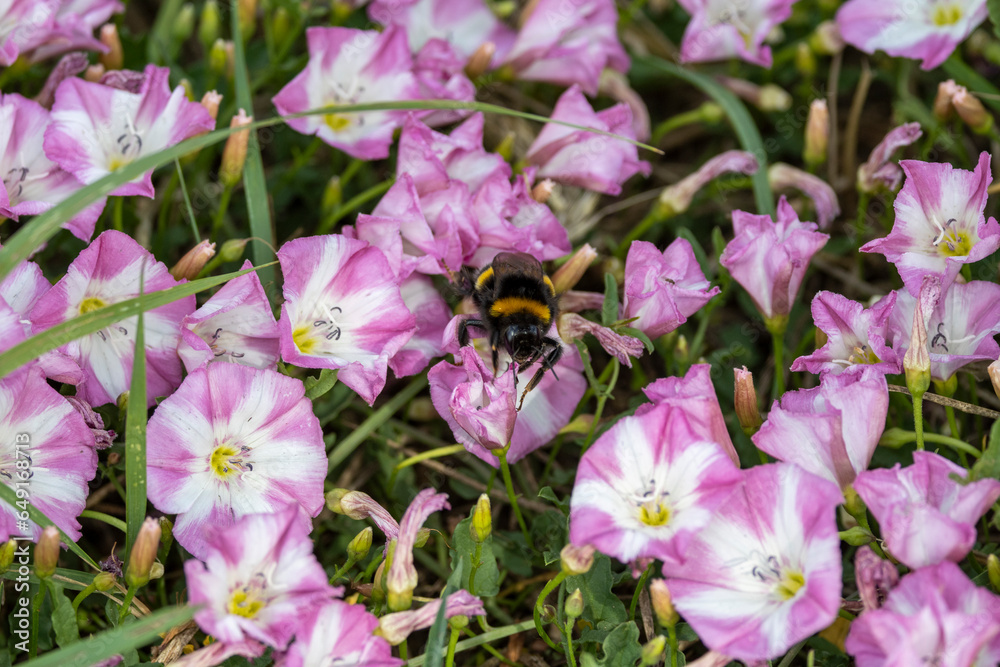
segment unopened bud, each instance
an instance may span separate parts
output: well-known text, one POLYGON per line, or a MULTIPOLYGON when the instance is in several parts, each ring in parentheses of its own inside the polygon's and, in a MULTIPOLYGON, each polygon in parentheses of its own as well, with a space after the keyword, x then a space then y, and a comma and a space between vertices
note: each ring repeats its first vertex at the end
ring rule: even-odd
POLYGON ((578 587, 573 592, 566 600, 564 610, 567 617, 574 619, 582 615, 584 608, 584 601, 582 593, 578 587))
POLYGON ((809 39, 809 46, 817 53, 823 55, 835 55, 843 50, 845 46, 845 42, 841 34, 838 24, 833 20, 827 20, 819 24, 809 39))
POLYGON ((595 552, 594 548, 590 546, 577 546, 572 544, 568 544, 560 551, 560 556, 562 568, 566 574, 571 576, 583 574, 589 571, 593 564, 595 552))
POLYGON ((963 87, 959 87, 952 98, 952 104, 962 121, 978 134, 986 134, 991 130, 994 120, 992 115, 986 109, 980 100, 963 87))
POLYGON ((236 261, 242 258, 244 253, 245 248, 250 239, 245 238, 243 239, 231 239, 225 242, 218 253, 221 261, 224 262, 236 261))
POLYGON ((575 286, 598 256, 597 251, 588 244, 584 244, 572 255, 568 261, 556 270, 552 277, 552 281, 556 294, 563 294, 575 286))
POLYGON ((256 24, 257 0, 238 0, 237 7, 240 32, 245 43, 253 34, 255 30, 256 24))
POLYGON ((206 0, 202 10, 198 31, 198 38, 206 51, 210 51, 219 36, 220 14, 217 0, 206 0))
POLYGON ((41 579, 47 578, 53 575, 57 565, 60 547, 60 537, 58 529, 53 526, 49 526, 44 528, 34 551, 35 567, 36 576, 41 579))
POLYGON ((554 623, 557 619, 557 615, 556 610, 554 606, 549 604, 544 604, 540 615, 543 622, 546 623, 554 623))
POLYGON ((1000 399, 1000 359, 991 363, 988 368, 988 373, 996 394, 1000 399))
POLYGON ((508 132, 493 151, 500 155, 505 160, 509 162, 513 154, 513 149, 516 136, 514 132, 508 132))
POLYGON ((185 96, 188 101, 195 101, 194 90, 192 84, 187 78, 183 78, 177 83, 184 91, 185 96))
POLYGON ((233 41, 229 40, 224 42, 224 48, 226 56, 226 65, 225 74, 230 79, 234 78, 235 66, 235 47, 233 41))
POLYGON ((222 76, 226 74, 228 66, 227 61, 227 49, 226 42, 220 38, 214 41, 209 51, 208 58, 208 63, 209 69, 215 76, 222 76))
POLYGON ((741 369, 734 369, 735 381, 735 411, 741 427, 748 437, 756 433, 762 425, 762 421, 758 407, 757 397, 752 374, 745 366, 741 369))
POLYGON ((193 4, 189 3, 184 3, 180 8, 174 20, 171 31, 172 36, 176 43, 181 44, 185 42, 190 38, 194 31, 195 21, 195 8, 193 4))
POLYGON ((450 617, 448 620, 449 627, 459 630, 463 629, 469 625, 469 617, 458 613, 457 615, 450 617))
POLYGON ((367 516, 367 512, 358 512, 354 515, 348 513, 350 506, 345 506, 343 500, 347 495, 354 492, 348 489, 342 488, 335 488, 325 494, 325 502, 328 509, 335 513, 346 515, 353 519, 362 519, 367 516))
POLYGON ((544 179, 533 187, 531 191, 531 197, 536 201, 543 204, 547 202, 553 191, 555 184, 551 179, 544 179))
POLYGON ((342 188, 340 176, 334 175, 328 182, 323 194, 321 202, 321 212, 326 213, 331 212, 342 203, 342 188))
POLYGON ((89 66, 85 71, 83 77, 86 81, 94 83, 99 82, 106 72, 106 69, 101 63, 89 66))
POLYGON ((149 580, 155 580, 162 577, 165 571, 164 566, 160 562, 156 561, 152 564, 150 569, 149 580))
POLYGON ((791 107, 792 101, 791 95, 786 91, 778 86, 773 84, 768 84, 761 87, 758 106, 763 111, 786 111, 791 107))
POLYGON ((490 500, 488 495, 484 493, 479 498, 473 512, 470 530, 473 540, 478 543, 482 543, 490 536, 492 527, 491 506, 490 500))
MULTIPOLYGON (((246 158, 249 139, 249 128, 232 133, 227 140, 223 153, 219 176, 221 182, 227 187, 234 187, 241 179, 246 158)), ((252 123, 252 117, 247 116, 244 110, 240 109, 238 113, 231 119, 230 128, 245 127, 252 123)))
POLYGON ((158 521, 148 517, 142 525, 130 551, 128 565, 125 575, 126 581, 130 587, 145 585, 150 580, 151 572, 158 551, 161 534, 161 529, 158 521))
POLYGON ((202 106, 206 109, 213 120, 217 119, 219 107, 223 98, 223 96, 212 89, 204 94, 200 102, 202 106))
POLYGON ((383 560, 377 569, 373 579, 373 584, 370 596, 373 602, 380 604, 386 600, 385 578, 386 560, 383 560))
POLYGON ((850 485, 843 489, 843 493, 845 498, 845 502, 844 507, 848 514, 861 524, 867 523, 867 508, 864 502, 854 488, 850 485))
POLYGON ((428 528, 422 528, 418 530, 414 543, 414 547, 421 548, 425 546, 431 534, 431 530, 428 528))
POLYGON ((466 64, 465 69, 466 76, 470 79, 474 80, 488 70, 496 51, 496 45, 492 42, 488 41, 480 45, 470 57, 466 64))
POLYGON ((272 36, 275 43, 279 45, 283 45, 289 36, 291 31, 291 17, 286 7, 279 5, 274 11, 271 20, 271 24, 272 36))
POLYGON ((7 540, 7 542, 0 546, 0 572, 7 570, 13 562, 16 547, 16 543, 13 539, 7 540))
POLYGON ((658 635, 644 645, 641 652, 641 663, 642 667, 658 665, 664 656, 667 644, 666 638, 662 635, 658 635))
POLYGON ((795 64, 796 70, 806 78, 810 78, 814 76, 818 69, 818 62, 814 51, 804 42, 799 42, 796 47, 795 58, 795 64))
POLYGON ((109 572, 100 572, 95 575, 93 580, 96 590, 103 592, 110 590, 115 586, 116 580, 114 575, 109 572))
POLYGON ((914 440, 911 432, 895 427, 891 427, 884 430, 878 442, 878 446, 893 449, 898 449, 914 440))
POLYGON ((941 284, 939 276, 924 276, 914 313, 910 341, 904 357, 904 366, 907 388, 913 396, 919 398, 926 392, 930 385, 931 367, 926 329, 929 318, 940 298, 941 284))
POLYGON ((372 545, 373 539, 373 530, 370 526, 362 530, 352 539, 347 548, 348 558, 356 562, 364 559, 367 555, 372 545))
POLYGON ((679 620, 679 616, 672 602, 672 598, 665 580, 661 579, 652 579, 650 583, 649 592, 654 612, 660 625, 667 628, 674 627, 679 620))
POLYGON ((123 53, 123 49, 117 29, 116 25, 109 23, 102 26, 100 30, 99 37, 100 42, 109 50, 99 55, 98 60, 107 70, 116 70, 122 68, 124 60, 123 53))
POLYGON ((803 155, 806 164, 814 167, 824 162, 827 157, 829 134, 829 110, 825 100, 817 99, 811 103, 805 131, 805 143, 803 155))
POLYGON ((954 108, 952 104, 952 99, 961 87, 956 84, 954 80, 950 79, 939 83, 937 93, 933 105, 933 114, 938 120, 943 122, 949 120, 952 116, 954 112, 954 108))
POLYGON ((116 403, 118 409, 121 415, 127 414, 128 407, 129 403, 129 391, 127 390, 120 394, 117 398, 116 403))
POLYGON ((194 280, 207 263, 215 254, 215 243, 204 240, 186 253, 170 270, 170 274, 177 280, 194 280))
POLYGON ((996 554, 990 554, 987 558, 987 566, 988 578, 991 586, 995 592, 1000 593, 1000 558, 998 558, 996 554))

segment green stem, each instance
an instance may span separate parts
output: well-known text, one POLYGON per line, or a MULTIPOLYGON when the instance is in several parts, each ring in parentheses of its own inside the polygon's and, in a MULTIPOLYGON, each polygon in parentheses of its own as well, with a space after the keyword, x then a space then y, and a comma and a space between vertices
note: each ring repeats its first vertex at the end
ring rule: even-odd
POLYGON ((650 564, 643 572, 640 577, 630 605, 629 616, 630 619, 634 620, 638 601, 642 591, 644 590, 646 582, 652 571, 654 565, 650 564))
POLYGON ((75 613, 77 611, 81 603, 91 594, 96 591, 96 584, 92 581, 88 586, 78 593, 72 602, 72 607, 75 613))
POLYGON ((171 203, 173 198, 173 195, 178 185, 178 174, 175 172, 172 176, 166 188, 161 194, 162 199, 157 222, 157 229, 161 235, 165 233, 167 220, 169 213, 172 209, 171 203))
POLYGON ((678 662, 679 644, 675 625, 670 625, 668 628, 668 643, 670 647, 671 663, 671 667, 678 667, 678 662))
POLYGON ((575 653, 573 649, 572 638, 572 630, 575 623, 575 619, 569 618, 566 622, 564 630, 564 635, 566 646, 566 654, 570 667, 576 667, 575 653))
POLYGON ((118 529, 124 533, 127 532, 126 523, 120 519, 101 512, 90 510, 85 510, 79 515, 83 518, 89 518, 101 521, 109 525, 118 529))
POLYGON ((112 220, 113 228, 117 231, 123 231, 123 207, 124 197, 118 196, 114 198, 114 203, 112 213, 112 220))
POLYGON ((625 238, 619 245, 615 254, 621 259, 625 257, 632 241, 639 239, 656 224, 665 219, 657 201, 644 218, 627 234, 625 238))
MULTIPOLYGON (((946 415, 951 433, 956 440, 958 439, 959 431, 955 411, 953 406, 945 406, 946 415)), ((964 449, 957 449, 962 466, 968 468, 968 463, 964 449)), ((974 450, 978 455, 978 450, 974 450)), ((925 439, 930 440, 930 438, 925 439)))
POLYGON ((914 417, 915 433, 916 446, 918 450, 924 450, 924 439, 923 426, 922 405, 923 399, 922 395, 913 394, 912 397, 914 417))
POLYGON ((469 580, 469 591, 470 595, 475 595, 475 578, 481 563, 482 555, 482 542, 476 542, 473 554, 472 562, 469 580))
POLYGON ((369 201, 384 194, 394 184, 395 180, 392 179, 379 183, 356 195, 342 205, 335 207, 327 217, 320 224, 317 231, 318 234, 328 234, 342 217, 352 212, 369 201))
POLYGON ((31 615, 32 613, 31 626, 32 630, 29 643, 29 659, 35 658, 37 654, 37 639, 40 634, 39 619, 41 607, 44 601, 48 588, 44 582, 40 582, 38 590, 33 600, 31 615))
POLYGON ((586 452, 593 441, 606 403, 617 381, 620 370, 620 362, 615 357, 610 364, 612 369, 610 380, 608 382, 597 396, 597 404, 594 415, 588 434, 587 438, 581 450, 581 455, 586 452))
POLYGON ((408 659, 408 650, 407 641, 404 639, 400 645, 399 643, 399 654, 401 659, 406 660, 408 659))
POLYGON ((565 571, 561 571, 551 580, 546 584, 536 601, 533 611, 534 624, 537 632, 548 645, 553 649, 558 651, 562 650, 549 636, 542 623, 541 616, 542 611, 547 596, 561 584, 567 575, 565 571))
POLYGON ((465 446, 460 444, 456 444, 425 451, 405 459, 395 466, 395 470, 397 471, 425 460, 447 456, 465 451, 465 446))
POLYGON ((339 568, 330 578, 330 584, 335 585, 336 580, 342 576, 353 567, 357 563, 353 557, 349 557, 345 564, 339 568))
POLYGON ((128 589, 120 609, 119 616, 119 625, 124 621, 128 614, 133 599, 139 586, 131 585, 128 589))
POLYGON ((445 665, 447 667, 454 667, 455 650, 457 645, 460 632, 458 628, 452 627, 446 656, 445 665))
POLYGON ((792 663, 792 662, 804 646, 807 640, 803 640, 797 644, 787 653, 777 667, 789 667, 792 663))
MULTIPOLYGON (((960 453, 963 453, 978 459, 983 454, 978 449, 962 440, 940 434, 928 432, 923 434, 923 439, 927 442, 946 446, 960 453)), ((909 442, 917 441, 917 432, 898 430, 894 430, 893 434, 894 436, 893 448, 900 446, 909 442)))
POLYGON ((499 458, 503 480, 506 488, 508 497, 529 549, 534 550, 534 546, 522 514, 517 501, 517 497, 514 492, 509 465, 508 464, 506 455, 510 445, 495 452, 499 458))
MULTIPOLYGON (((856 241, 858 249, 863 244, 866 232, 867 223, 867 214, 871 196, 868 192, 859 192, 858 212, 855 225, 856 241)), ((860 252, 856 252, 858 277, 863 277, 863 256, 860 252)))
POLYGON ((659 144, 663 137, 670 132, 688 125, 706 122, 704 105, 695 109, 672 116, 659 123, 652 132, 650 143, 655 146, 659 144))
POLYGON ((785 391, 784 370, 784 331, 779 332, 772 332, 772 336, 774 355, 775 376, 774 393, 773 399, 778 401, 785 391))
POLYGON ((711 318, 711 309, 707 308, 703 308, 699 315, 699 323, 695 335, 689 348, 689 364, 693 365, 700 355, 701 348, 703 344, 711 318))
POLYGON ((196 217, 189 195, 186 185, 180 160, 175 158, 176 173, 181 189, 193 236, 196 244, 201 242, 200 234, 198 230, 196 217))
POLYGON ((217 238, 222 228, 229 205, 233 190, 231 186, 226 186, 223 191, 215 217, 213 221, 212 232, 212 238, 217 238))

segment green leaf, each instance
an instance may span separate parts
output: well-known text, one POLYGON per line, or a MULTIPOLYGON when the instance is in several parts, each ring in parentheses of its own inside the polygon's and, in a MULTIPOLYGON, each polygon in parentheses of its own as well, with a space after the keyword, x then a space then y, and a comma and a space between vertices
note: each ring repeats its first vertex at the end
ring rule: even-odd
POLYGON ((66 647, 50 652, 31 662, 32 667, 87 667, 116 654, 122 654, 159 640, 159 634, 185 622, 192 618, 196 608, 189 606, 169 607, 159 610, 132 623, 97 634, 81 641, 75 642, 66 647))
POLYGON ((551 502, 564 514, 568 514, 569 508, 569 498, 560 499, 550 486, 543 486, 538 492, 538 497, 542 498, 551 502))
POLYGON ((654 345, 650 338, 644 332, 632 327, 623 326, 618 329, 618 333, 634 337, 642 341, 647 352, 647 353, 652 354, 655 349, 654 345))
POLYGON ((635 622, 630 621, 619 625, 610 632, 602 644, 604 656, 600 661, 593 655, 587 654, 581 655, 581 666, 586 665, 592 667, 617 667, 632 666, 640 659, 642 647, 639 641, 639 630, 635 622))
POLYGON ((624 604, 612 590, 616 582, 615 578, 611 571, 611 560, 607 556, 597 553, 592 568, 587 573, 566 577, 565 588, 569 592, 579 587, 585 603, 583 617, 596 626, 601 622, 606 622, 616 626, 628 621, 628 613, 624 604))
POLYGON ((999 40, 1000 38, 1000 0, 987 0, 986 4, 990 19, 993 24, 994 33, 999 40))
POLYGON ((54 608, 52 616, 52 623, 55 634, 55 639, 58 646, 64 647, 79 640, 79 631, 76 614, 69 599, 64 592, 62 586, 48 578, 46 584, 50 592, 54 608))
POLYGON ((144 315, 141 309, 145 300, 144 289, 144 274, 140 273, 139 312, 137 322, 131 383, 129 392, 125 431, 126 491, 126 562, 146 516, 147 493, 146 484, 146 454, 147 396, 144 315))
POLYGON ((604 301, 602 305, 602 323, 605 327, 610 326, 619 319, 618 311, 619 307, 618 286, 614 276, 610 272, 605 274, 605 284, 604 301))
POLYGON ((0 378, 49 351, 144 311, 148 311, 205 290, 257 269, 243 270, 219 276, 205 278, 110 305, 73 318, 26 340, 0 355, 0 378))
MULTIPOLYGON (((96 570, 100 569, 97 563, 80 547, 60 529, 58 528, 62 541, 71 551, 96 570)), ((12 507, 18 515, 22 510, 18 503, 25 502, 18 498, 14 489, 0 482, 0 498, 12 507)), ((54 526, 53 522, 34 506, 29 504, 26 510, 30 519, 41 527, 54 526)))
POLYGON ((337 377, 337 371, 332 369, 322 369, 318 378, 311 376, 307 377, 304 382, 305 388, 305 397, 311 400, 321 397, 331 390, 336 385, 337 377))
POLYGON ((991 478, 994 479, 1000 479, 1000 419, 992 425, 987 446, 983 454, 973 466, 968 477, 969 481, 991 478))
POLYGON ((776 212, 774 198, 768 179, 767 153, 755 122, 743 103, 731 92, 709 76, 682 67, 654 56, 643 56, 633 60, 633 73, 644 68, 649 68, 661 73, 680 78, 699 88, 722 107, 734 129, 743 149, 753 154, 758 160, 759 168, 752 178, 754 192, 758 213, 774 217, 776 212))
POLYGON ((478 568, 475 573, 475 582, 469 582, 472 572, 472 568, 476 545, 471 535, 471 517, 463 520, 457 525, 453 536, 451 554, 452 569, 462 568, 462 577, 460 583, 455 587, 473 591, 480 597, 493 597, 499 593, 499 582, 500 574, 492 546, 492 535, 482 542, 478 568))

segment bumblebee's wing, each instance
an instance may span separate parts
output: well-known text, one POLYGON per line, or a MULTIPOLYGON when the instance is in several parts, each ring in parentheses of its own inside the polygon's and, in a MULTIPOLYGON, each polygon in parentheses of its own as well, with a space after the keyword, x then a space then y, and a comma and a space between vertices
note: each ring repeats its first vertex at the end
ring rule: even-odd
POLYGON ((516 274, 524 275, 529 278, 541 281, 545 275, 541 263, 534 257, 526 253, 501 252, 494 257, 492 267, 497 276, 516 274))

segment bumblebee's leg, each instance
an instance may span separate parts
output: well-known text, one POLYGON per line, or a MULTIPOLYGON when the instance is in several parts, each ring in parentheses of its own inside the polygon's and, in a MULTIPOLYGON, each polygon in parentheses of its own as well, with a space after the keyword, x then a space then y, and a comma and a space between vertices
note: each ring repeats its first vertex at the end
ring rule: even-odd
POLYGON ((485 330, 485 325, 480 319, 464 319, 459 322, 457 330, 457 334, 459 345, 463 347, 469 344, 469 335, 467 329, 470 326, 479 328, 485 330))
POLYGON ((550 337, 543 340, 544 346, 551 346, 551 349, 543 355, 539 353, 542 360, 542 365, 534 374, 522 393, 517 410, 520 411, 526 395, 539 384, 546 370, 551 370, 554 376, 558 380, 554 370, 554 366, 562 356, 562 345, 550 337))
POLYGON ((490 336, 491 357, 494 377, 498 374, 499 357, 499 351, 498 347, 500 340, 500 335, 499 331, 493 330, 490 336))

